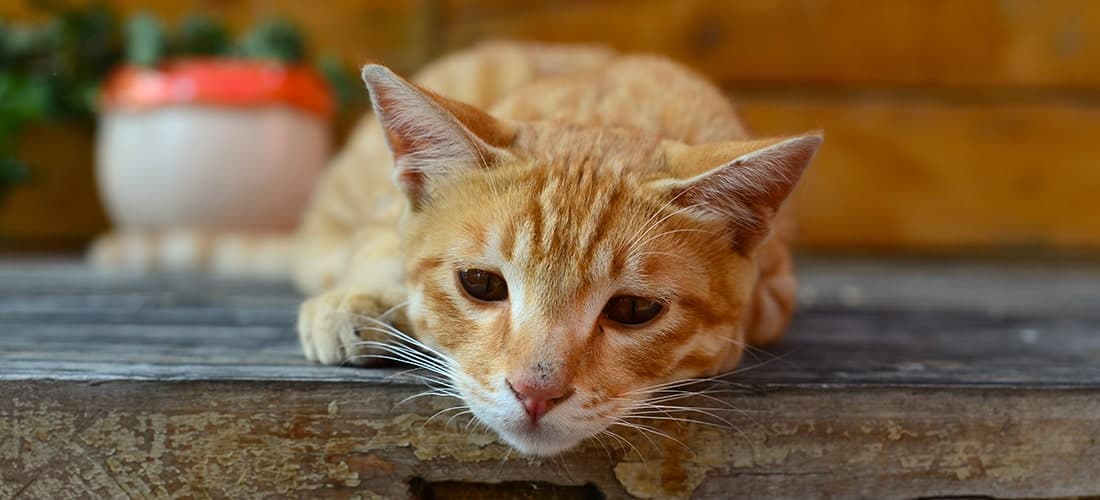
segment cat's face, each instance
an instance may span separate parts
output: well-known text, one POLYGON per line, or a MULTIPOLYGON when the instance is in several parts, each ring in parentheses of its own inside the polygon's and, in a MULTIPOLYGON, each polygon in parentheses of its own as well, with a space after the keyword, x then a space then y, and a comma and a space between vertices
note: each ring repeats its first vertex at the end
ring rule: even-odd
POLYGON ((615 425, 628 424, 657 386, 668 381, 713 374, 733 367, 741 355, 743 315, 757 276, 753 249, 767 233, 770 217, 804 166, 774 182, 764 178, 786 161, 807 162, 819 138, 693 148, 613 131, 557 129, 550 125, 507 125, 437 97, 425 95, 388 73, 365 75, 397 161, 397 179, 411 200, 403 228, 410 317, 418 337, 454 361, 446 365, 450 380, 474 415, 521 452, 544 455, 560 452, 615 425))
POLYGON ((737 362, 741 346, 741 313, 755 279, 753 261, 732 250, 721 224, 691 216, 682 206, 666 202, 662 191, 633 176, 598 165, 554 167, 519 161, 487 172, 477 172, 437 191, 435 199, 409 218, 405 229, 410 310, 417 334, 453 358, 463 373, 454 383, 474 414, 520 451, 538 454, 556 453, 611 426, 648 394, 644 389, 670 380, 712 374, 737 362))

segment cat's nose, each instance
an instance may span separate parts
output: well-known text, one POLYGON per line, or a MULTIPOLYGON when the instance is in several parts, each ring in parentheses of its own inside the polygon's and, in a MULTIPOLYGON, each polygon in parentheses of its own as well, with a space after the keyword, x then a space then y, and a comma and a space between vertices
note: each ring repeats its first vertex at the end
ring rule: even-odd
POLYGON ((537 386, 528 384, 521 381, 516 382, 506 381, 517 398, 524 407, 533 424, 537 423, 549 410, 573 394, 574 388, 562 386, 537 386))

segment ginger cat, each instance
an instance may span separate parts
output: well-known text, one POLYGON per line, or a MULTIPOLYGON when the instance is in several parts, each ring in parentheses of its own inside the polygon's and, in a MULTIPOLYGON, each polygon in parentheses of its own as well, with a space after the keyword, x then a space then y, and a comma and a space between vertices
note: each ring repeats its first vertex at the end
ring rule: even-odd
POLYGON ((324 363, 362 362, 379 356, 423 366, 443 391, 462 398, 474 415, 522 453, 544 455, 558 453, 644 409, 667 382, 721 373, 736 367, 745 344, 762 344, 778 339, 791 317, 796 289, 788 248, 777 228, 786 223, 781 207, 822 141, 820 134, 750 140, 729 101, 713 86, 680 65, 655 56, 620 56, 602 48, 491 43, 446 57, 407 81, 381 66, 369 65, 362 72, 375 108, 321 182, 299 232, 295 279, 312 297, 301 306, 298 331, 307 358, 324 363))
POLYGON ((298 330, 305 357, 328 365, 391 358, 423 367, 442 393, 462 398, 474 415, 522 453, 551 455, 654 409, 651 397, 663 398, 660 413, 675 412, 667 396, 678 380, 717 374, 735 368, 746 344, 764 345, 782 335, 794 308, 796 285, 785 237, 789 219, 780 208, 822 141, 818 133, 786 138, 750 139, 729 101, 713 86, 682 66, 656 56, 621 56, 599 47, 488 43, 438 60, 407 81, 376 64, 362 70, 374 107, 321 180, 293 243, 277 238, 190 232, 109 235, 97 242, 90 258, 104 267, 172 268, 204 266, 220 272, 270 275, 291 267, 297 284, 312 297, 301 306, 298 330))

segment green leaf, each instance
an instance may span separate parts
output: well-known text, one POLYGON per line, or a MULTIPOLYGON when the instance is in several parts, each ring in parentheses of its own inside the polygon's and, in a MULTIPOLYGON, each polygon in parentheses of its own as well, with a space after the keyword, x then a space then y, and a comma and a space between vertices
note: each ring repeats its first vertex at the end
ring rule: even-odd
POLYGON ((367 101, 369 95, 359 79, 357 74, 351 71, 334 54, 324 54, 318 60, 317 69, 326 80, 336 99, 338 109, 347 110, 367 101))
POLYGON ((271 19, 260 24, 244 36, 236 52, 244 57, 259 59, 270 59, 289 64, 298 63, 305 59, 306 54, 305 43, 297 27, 283 19, 271 19))
POLYGON ((224 25, 209 16, 194 14, 186 17, 181 23, 177 43, 173 48, 174 52, 189 55, 221 55, 225 53, 229 45, 229 37, 224 25))
POLYGON ((23 121, 42 118, 46 115, 49 108, 49 89, 45 86, 36 84, 32 79, 9 74, 0 74, 0 116, 6 121, 23 121))
POLYGON ((1 199, 10 188, 26 181, 30 176, 29 171, 23 163, 12 157, 0 156, 0 197, 1 199))
POLYGON ((135 14, 128 21, 126 27, 127 40, 126 51, 126 60, 132 64, 144 66, 154 66, 159 63, 166 51, 166 42, 164 32, 160 23, 155 17, 149 14, 135 14))
POLYGON ((29 171, 25 165, 17 159, 10 157, 0 158, 0 179, 7 183, 16 183, 26 181, 29 177, 29 171))

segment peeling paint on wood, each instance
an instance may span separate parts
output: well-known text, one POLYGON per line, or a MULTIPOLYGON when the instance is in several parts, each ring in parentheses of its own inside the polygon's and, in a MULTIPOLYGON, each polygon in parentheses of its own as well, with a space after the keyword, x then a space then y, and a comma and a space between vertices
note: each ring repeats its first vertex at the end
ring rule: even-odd
POLYGON ((705 497, 735 491, 743 495, 900 497, 926 495, 1065 496, 1096 493, 1100 486, 1093 474, 1100 452, 1100 401, 1095 392, 1076 389, 1003 390, 980 388, 937 389, 905 388, 785 388, 767 392, 734 394, 727 399, 747 412, 732 420, 739 432, 696 425, 654 425, 680 442, 623 434, 636 448, 624 449, 592 442, 557 459, 530 460, 514 456, 489 433, 465 430, 466 421, 426 420, 447 403, 427 400, 392 408, 417 387, 400 385, 364 387, 346 383, 132 382, 88 385, 65 382, 29 382, 0 385, 0 398, 13 404, 0 410, 0 497, 11 497, 20 492, 34 498, 96 496, 259 496, 264 494, 405 497, 412 480, 483 482, 538 480, 561 485, 594 485, 608 497, 666 498, 705 497), (339 414, 328 411, 333 400, 341 401, 339 414))

